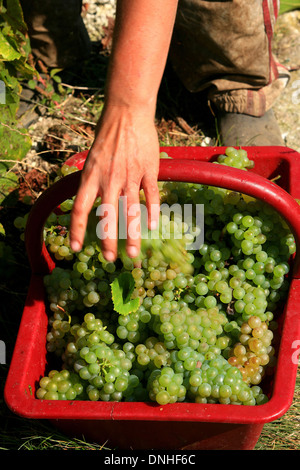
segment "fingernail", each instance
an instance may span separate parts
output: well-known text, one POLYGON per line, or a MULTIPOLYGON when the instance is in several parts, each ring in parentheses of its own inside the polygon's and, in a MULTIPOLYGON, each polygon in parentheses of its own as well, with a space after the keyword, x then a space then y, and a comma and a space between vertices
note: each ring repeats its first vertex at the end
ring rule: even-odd
POLYGON ((79 251, 81 247, 79 242, 78 241, 74 241, 72 242, 71 243, 71 248, 74 252, 78 252, 79 251))
POLYGON ((127 249, 127 252, 129 256, 133 258, 137 256, 138 255, 138 251, 137 247, 133 246, 129 246, 127 249))
POLYGON ((115 260, 115 256, 113 252, 111 251, 105 251, 107 252, 103 252, 103 255, 106 260, 110 262, 113 262, 115 260))

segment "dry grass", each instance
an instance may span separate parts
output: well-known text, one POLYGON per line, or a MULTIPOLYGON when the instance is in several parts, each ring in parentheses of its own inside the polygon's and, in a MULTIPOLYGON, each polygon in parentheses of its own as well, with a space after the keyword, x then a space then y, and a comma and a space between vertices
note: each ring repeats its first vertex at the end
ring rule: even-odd
POLYGON ((288 411, 279 419, 273 422, 266 424, 264 427, 259 440, 255 448, 257 450, 300 450, 300 367, 298 371, 293 402, 288 411))

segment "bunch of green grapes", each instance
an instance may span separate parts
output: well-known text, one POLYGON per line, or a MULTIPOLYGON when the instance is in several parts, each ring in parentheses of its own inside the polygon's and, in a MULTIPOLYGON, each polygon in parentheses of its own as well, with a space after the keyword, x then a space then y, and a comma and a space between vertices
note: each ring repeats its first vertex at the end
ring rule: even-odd
POLYGON ((243 380, 242 372, 237 368, 228 363, 223 356, 217 356, 216 358, 206 361, 202 364, 201 368, 197 368, 191 371, 188 381, 188 395, 197 403, 217 403, 226 404, 253 405, 266 403, 268 399, 259 386, 251 386, 243 380))
MULTIPOLYGON (((56 267, 44 280, 51 314, 47 339, 47 351, 61 358, 63 372, 68 371, 73 381, 68 387, 79 390, 74 399, 114 401, 154 401, 162 405, 177 402, 185 402, 257 405, 265 403, 267 398, 263 391, 264 377, 273 371, 276 361, 276 315, 287 297, 289 286, 290 260, 296 249, 295 240, 279 214, 265 203, 236 192, 201 184, 169 182, 159 182, 161 202, 169 204, 204 204, 204 241, 198 249, 189 250, 189 245, 202 229, 193 218, 187 223, 182 223, 175 214, 161 216, 157 237, 143 239, 140 257, 133 260, 126 255, 123 244, 119 244, 119 256, 115 263, 108 263, 103 256, 98 241, 88 236, 80 253, 67 253, 69 232, 69 217, 73 201, 69 200, 61 205, 62 214, 52 215, 45 230, 46 243, 56 262, 56 267), (137 307, 125 312, 116 311, 112 297, 111 283, 126 271, 132 279, 131 300, 138 299, 137 307), (74 382, 74 374, 78 377, 78 384, 74 382)), ((246 171, 254 165, 244 150, 229 147, 215 164, 229 165, 246 171)), ((37 396, 45 399, 65 399, 57 385, 51 385, 49 375, 37 396)), ((90 229, 95 230, 95 219, 91 218, 90 229)), ((50 376, 58 377, 55 370, 50 376)))

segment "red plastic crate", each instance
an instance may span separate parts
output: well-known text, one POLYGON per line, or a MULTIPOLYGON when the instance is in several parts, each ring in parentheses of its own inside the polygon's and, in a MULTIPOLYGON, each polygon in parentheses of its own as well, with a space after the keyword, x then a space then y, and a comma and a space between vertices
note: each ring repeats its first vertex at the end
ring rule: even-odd
MULTIPOLYGON (((284 310, 280 315, 279 321, 282 327, 276 370, 267 391, 270 397, 268 403, 257 406, 184 403, 178 403, 161 406, 155 403, 68 401, 51 401, 35 399, 35 392, 37 385, 47 368, 46 337, 48 322, 43 276, 54 268, 54 263, 47 251, 42 239, 43 226, 49 214, 63 201, 76 193, 81 173, 76 172, 61 179, 42 194, 31 210, 27 226, 26 246, 32 273, 29 290, 5 387, 5 400, 9 408, 18 415, 29 418, 50 420, 59 428, 71 436, 84 436, 87 440, 105 444, 110 448, 129 449, 222 450, 254 449, 264 424, 277 419, 285 413, 292 404, 298 364, 296 347, 300 338, 300 317, 299 313, 300 297, 300 208, 293 198, 300 198, 300 153, 285 147, 245 147, 249 156, 255 163, 254 169, 247 172, 210 163, 226 150, 221 147, 166 147, 161 149, 174 158, 161 160, 159 180, 186 181, 213 185, 238 191, 263 200, 273 206, 286 220, 295 236, 297 252, 294 262, 288 299, 284 310), (269 180, 279 175, 282 176, 274 183, 269 180)), ((87 151, 68 159, 68 164, 82 168, 87 151)))

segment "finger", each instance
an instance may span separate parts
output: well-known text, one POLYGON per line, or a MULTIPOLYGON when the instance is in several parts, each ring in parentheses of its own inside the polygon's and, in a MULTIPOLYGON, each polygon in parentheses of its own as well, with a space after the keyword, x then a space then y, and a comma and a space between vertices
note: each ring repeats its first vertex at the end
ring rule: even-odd
POLYGON ((133 258, 137 257, 140 251, 141 241, 141 209, 139 195, 139 186, 135 185, 129 189, 126 193, 127 207, 127 214, 126 218, 127 226, 127 235, 126 250, 129 257, 133 258))
POLYGON ((93 185, 85 184, 81 183, 75 199, 71 213, 70 230, 70 246, 73 251, 80 251, 82 247, 84 240, 88 219, 89 214, 93 206, 95 200, 97 196, 97 187, 93 185))
POLYGON ((100 219, 97 228, 97 236, 101 241, 101 245, 102 253, 104 257, 107 261, 111 262, 115 261, 117 257, 118 241, 118 216, 119 212, 118 208, 119 200, 119 192, 115 192, 111 193, 107 192, 103 195, 102 201, 96 212, 100 219))
POLYGON ((158 225, 160 209, 160 198, 158 186, 157 182, 157 178, 154 176, 145 175, 142 181, 142 186, 145 194, 146 202, 148 217, 148 229, 152 230, 156 229, 158 225))

